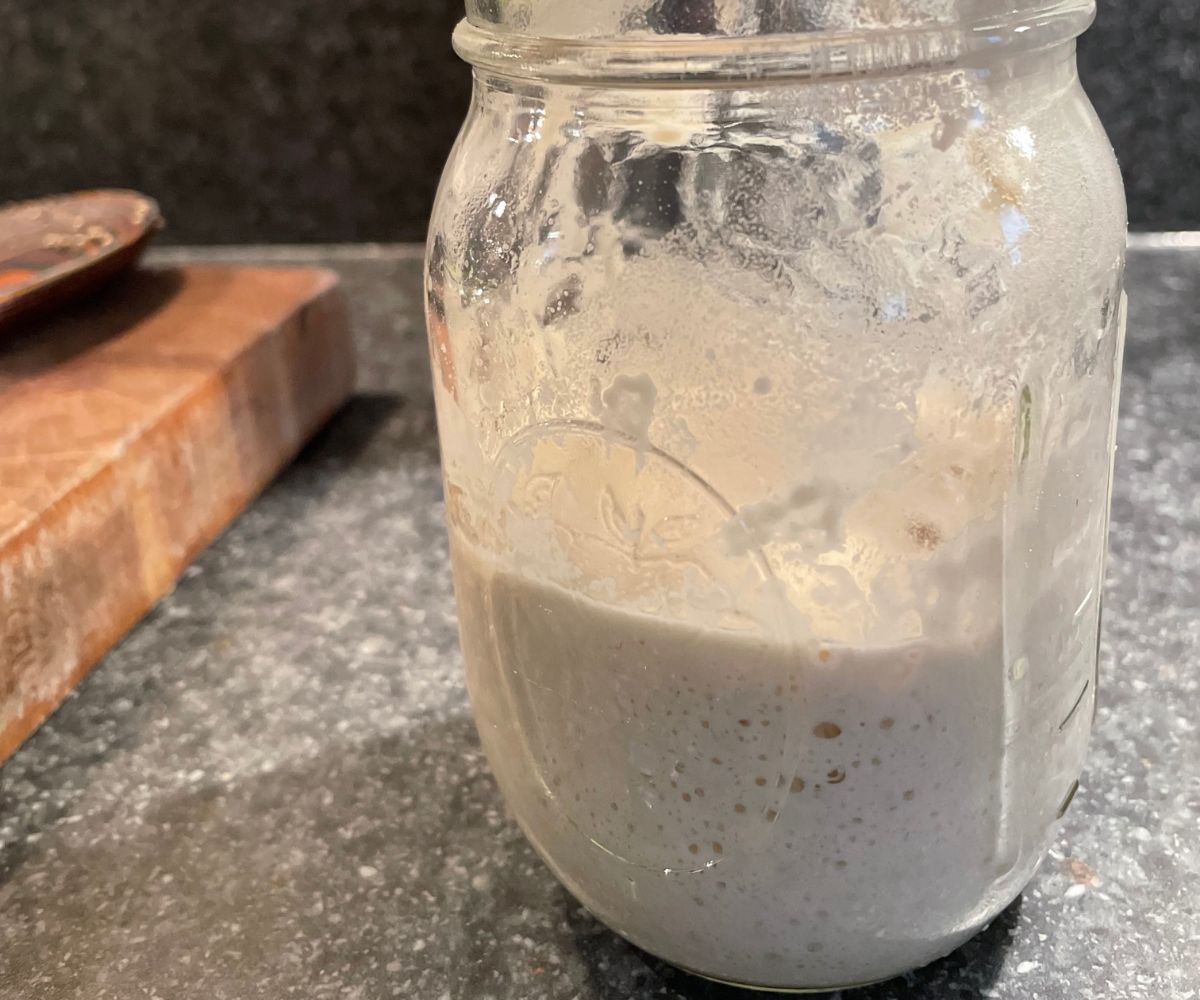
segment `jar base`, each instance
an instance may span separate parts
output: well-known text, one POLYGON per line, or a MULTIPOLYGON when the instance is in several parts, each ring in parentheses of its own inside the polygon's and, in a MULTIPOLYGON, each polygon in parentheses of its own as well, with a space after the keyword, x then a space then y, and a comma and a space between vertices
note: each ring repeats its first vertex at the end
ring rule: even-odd
POLYGON ((883 975, 863 979, 804 986, 772 985, 713 975, 673 960, 641 943, 621 928, 617 922, 608 919, 587 899, 587 895, 551 858, 519 816, 515 819, 527 840, 567 892, 597 921, 637 950, 682 973, 715 984, 770 995, 816 995, 869 987, 896 979, 944 960, 977 936, 984 933, 1021 895, 1046 855, 1044 851, 1006 902, 987 917, 970 928, 945 939, 934 954, 894 969, 883 975))
POLYGON ((781 986, 769 986, 723 979, 677 966, 675 966, 690 975, 719 985, 766 994, 785 995, 810 995, 864 988, 886 982, 897 977, 888 976, 856 982, 824 986, 789 987, 781 986))
MULTIPOLYGON (((945 959, 989 927, 998 915, 969 931, 957 936, 952 946, 947 947, 944 952, 911 968, 894 971, 885 975, 862 980, 807 986, 768 985, 725 978, 705 973, 659 956, 659 960, 688 975, 719 985, 770 995, 816 995, 864 988, 887 982, 936 963, 945 959)), ((607 924, 618 935, 628 941, 629 937, 607 924)), ((999 912, 1004 913, 1012 901, 999 912)))

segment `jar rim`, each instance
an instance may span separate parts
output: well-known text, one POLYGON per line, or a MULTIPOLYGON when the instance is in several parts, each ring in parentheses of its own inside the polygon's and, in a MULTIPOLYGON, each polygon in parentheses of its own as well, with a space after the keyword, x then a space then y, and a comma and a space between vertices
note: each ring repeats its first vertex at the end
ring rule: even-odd
POLYGON ((1076 38, 1090 26, 1095 16, 1095 0, 1057 0, 1032 10, 956 23, 853 30, 735 36, 728 35, 642 34, 614 37, 572 38, 535 36, 463 19, 452 35, 455 51, 475 68, 503 76, 562 83, 655 87, 738 86, 842 76, 861 76, 949 66, 977 57, 1049 47, 1076 38))

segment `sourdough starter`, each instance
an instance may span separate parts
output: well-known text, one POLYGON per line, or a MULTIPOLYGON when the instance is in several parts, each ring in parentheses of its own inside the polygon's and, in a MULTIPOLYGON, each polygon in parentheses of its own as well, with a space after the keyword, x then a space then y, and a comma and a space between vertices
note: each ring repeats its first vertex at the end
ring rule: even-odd
POLYGON ((611 927, 682 967, 760 985, 834 985, 878 979, 924 963, 952 950, 1021 889, 1044 847, 1043 816, 1012 806, 1012 776, 1005 774, 1005 674, 999 629, 968 645, 926 639, 888 647, 860 648, 782 643, 748 633, 683 625, 610 606, 503 569, 456 535, 453 546, 470 689, 482 737, 506 797, 533 843, 576 895, 611 927))

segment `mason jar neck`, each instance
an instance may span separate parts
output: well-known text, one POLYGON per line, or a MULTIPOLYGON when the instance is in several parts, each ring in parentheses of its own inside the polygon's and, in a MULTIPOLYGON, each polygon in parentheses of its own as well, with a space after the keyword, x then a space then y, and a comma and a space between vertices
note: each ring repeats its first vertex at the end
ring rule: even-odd
POLYGON ((1058 0, 1031 10, 958 22, 847 30, 737 36, 684 34, 581 38, 544 37, 465 20, 454 31, 454 46, 459 55, 484 73, 550 83, 622 87, 739 87, 823 78, 856 77, 945 68, 1005 59, 1030 51, 1060 46, 1085 31, 1095 16, 1094 0, 1058 0))
POLYGON ((476 68, 472 105, 473 117, 499 114, 513 131, 510 140, 520 145, 538 142, 548 128, 581 135, 590 128, 611 128, 642 133, 665 147, 727 142, 736 134, 738 142, 754 143, 757 129, 767 134, 789 121, 804 129, 815 122, 834 123, 853 117, 862 122, 887 122, 892 129, 935 119, 954 122, 974 108, 986 115, 1002 104, 1013 117, 1031 118, 1079 87, 1074 38, 1047 47, 990 58, 973 65, 938 66, 865 75, 763 80, 719 85, 698 81, 668 86, 629 85, 618 81, 599 86, 592 82, 534 79, 476 68))

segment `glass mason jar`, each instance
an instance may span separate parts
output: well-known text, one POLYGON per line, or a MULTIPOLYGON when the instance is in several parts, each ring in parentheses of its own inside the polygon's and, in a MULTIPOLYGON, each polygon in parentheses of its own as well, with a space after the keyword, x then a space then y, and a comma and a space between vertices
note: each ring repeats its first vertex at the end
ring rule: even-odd
POLYGON ((1093 16, 1091 0, 471 0, 454 42, 475 69, 474 101, 442 182, 428 243, 427 304, 453 561, 469 687, 482 741, 511 811, 556 875, 594 914, 638 946, 704 976, 767 988, 831 988, 885 978, 945 955, 993 918, 1029 881, 1076 786, 1091 723, 1123 321, 1124 200, 1114 156, 1076 75, 1073 40, 1093 16))

